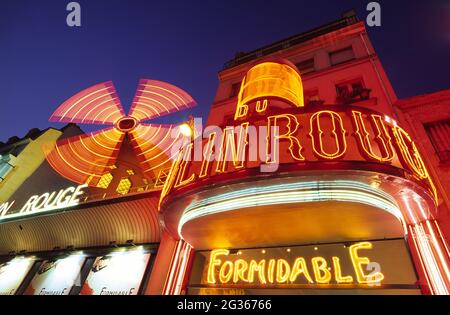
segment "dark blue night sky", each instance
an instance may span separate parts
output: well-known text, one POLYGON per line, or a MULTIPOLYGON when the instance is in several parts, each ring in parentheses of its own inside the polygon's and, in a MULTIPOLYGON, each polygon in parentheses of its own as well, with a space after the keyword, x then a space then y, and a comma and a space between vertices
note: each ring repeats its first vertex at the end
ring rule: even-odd
MULTIPOLYGON (((82 89, 97 83, 110 80, 114 82, 127 112, 140 77, 162 80, 180 86, 193 96, 200 104, 191 111, 196 116, 206 117, 217 86, 217 73, 226 61, 232 58, 237 51, 248 51, 321 25, 339 18, 343 12, 354 8, 361 19, 366 17, 365 5, 371 1, 324 1, 214 0, 207 1, 79 0, 82 10, 82 28, 71 28, 66 25, 66 6, 69 0, 42 1, 1 0, 0 8, 0 141, 5 141, 12 135, 22 136, 32 127, 45 128, 49 126, 62 127, 47 120, 60 103, 82 89)), ((369 28, 369 35, 399 98, 450 88, 450 1, 380 1, 382 9, 382 27, 369 28)), ((166 122, 178 122, 187 118, 189 111, 166 117, 166 122)))

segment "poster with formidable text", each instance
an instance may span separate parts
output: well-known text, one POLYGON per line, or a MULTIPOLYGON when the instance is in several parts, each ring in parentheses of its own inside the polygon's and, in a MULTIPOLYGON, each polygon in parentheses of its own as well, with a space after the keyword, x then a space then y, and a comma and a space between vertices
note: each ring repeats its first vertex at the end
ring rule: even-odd
POLYGON ((35 261, 34 259, 28 258, 18 257, 0 265, 0 295, 14 295, 24 279, 28 272, 29 272, 35 261))
POLYGON ((85 295, 137 295, 143 277, 151 254, 136 250, 134 251, 114 252, 104 256, 97 257, 81 290, 80 294, 85 295))
POLYGON ((49 260, 44 261, 24 293, 28 295, 68 295, 72 287, 77 284, 76 281, 79 280, 79 275, 83 264, 85 260, 85 255, 71 255, 66 257, 49 260))

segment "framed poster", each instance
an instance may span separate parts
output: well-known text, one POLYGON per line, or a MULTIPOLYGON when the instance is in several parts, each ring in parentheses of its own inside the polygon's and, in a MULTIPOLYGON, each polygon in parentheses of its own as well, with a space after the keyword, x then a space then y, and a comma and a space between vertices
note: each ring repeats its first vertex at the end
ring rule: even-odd
POLYGON ((151 254, 137 250, 132 251, 112 252, 107 255, 97 257, 80 292, 81 295, 137 295, 151 254))
POLYGON ((0 265, 0 295, 14 295, 35 262, 34 258, 17 257, 9 261, 1 264, 0 265))
POLYGON ((79 280, 80 271, 85 260, 85 256, 81 254, 77 255, 71 255, 66 257, 53 259, 44 261, 31 281, 24 294, 31 295, 69 295, 71 288, 75 285, 80 285, 79 280))

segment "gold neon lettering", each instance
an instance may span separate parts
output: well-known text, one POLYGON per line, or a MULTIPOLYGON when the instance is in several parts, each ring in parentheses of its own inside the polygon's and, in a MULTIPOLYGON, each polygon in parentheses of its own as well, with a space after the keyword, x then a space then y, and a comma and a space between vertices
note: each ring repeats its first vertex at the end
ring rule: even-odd
POLYGON ((286 101, 295 106, 300 107, 304 106, 303 89, 301 78, 298 72, 294 68, 289 65, 273 62, 263 62, 252 67, 246 74, 242 82, 238 96, 238 100, 234 119, 242 118, 248 115, 248 104, 252 101, 269 97, 275 97, 286 101))
POLYGON ((219 274, 219 279, 221 283, 228 283, 233 276, 233 262, 229 261, 227 261, 221 266, 219 274))
POLYGON ((218 257, 217 256, 225 255, 226 257, 229 253, 229 251, 225 249, 216 249, 212 251, 211 251, 207 277, 207 281, 212 284, 216 283, 215 274, 215 268, 216 266, 220 266, 221 262, 221 260, 216 258, 218 257))
POLYGON ((289 114, 279 115, 269 116, 267 119, 267 130, 266 153, 266 164, 274 163, 278 163, 278 161, 270 156, 270 153, 275 154, 278 150, 278 141, 282 139, 287 140, 290 142, 289 150, 291 154, 292 158, 298 161, 304 161, 305 159, 301 153, 302 147, 299 140, 294 135, 297 131, 299 127, 299 123, 297 120, 296 116, 289 114), (280 119, 286 121, 285 126, 287 130, 284 134, 274 135, 274 131, 281 126, 279 123, 280 119), (274 139, 272 150, 269 149, 274 139))
POLYGON ((309 134, 312 140, 312 147, 315 154, 322 158, 327 159, 336 159, 342 157, 345 153, 347 148, 346 137, 345 138, 346 133, 341 116, 337 113, 332 111, 324 110, 318 112, 311 116, 310 121, 310 132, 309 134), (330 153, 325 151, 323 140, 323 134, 324 132, 321 126, 320 120, 323 115, 326 115, 330 117, 332 123, 333 129, 331 133, 335 141, 336 151, 330 153))
POLYGON ((240 118, 244 118, 248 113, 248 105, 244 104, 238 104, 237 106, 235 115, 234 119, 236 120, 240 118))
POLYGON ((268 107, 268 101, 269 100, 265 99, 261 102, 260 100, 257 101, 256 106, 256 112, 261 113, 265 111, 268 107))
POLYGON ((244 274, 248 269, 248 264, 245 260, 241 259, 239 259, 235 261, 233 277, 233 282, 236 283, 240 280, 247 282, 248 282, 248 279, 246 279, 244 274))
POLYGON ((334 270, 335 274, 335 279, 337 283, 352 283, 353 281, 353 277, 349 275, 347 276, 343 276, 342 274, 339 257, 334 257, 336 256, 332 257, 334 270))
POLYGON ((406 131, 400 127, 394 126, 392 130, 398 146, 403 163, 420 179, 425 179, 428 183, 432 194, 434 198, 435 203, 438 204, 438 200, 437 191, 433 181, 429 175, 428 171, 422 158, 414 142, 406 131))
POLYGON ((234 120, 236 120, 240 118, 244 118, 248 113, 248 105, 243 102, 242 99, 243 89, 245 77, 241 83, 240 89, 238 95, 238 99, 234 120))
POLYGON ((176 158, 173 162, 171 166, 168 174, 161 191, 160 198, 158 204, 158 208, 160 208, 162 202, 165 196, 169 195, 168 194, 171 190, 172 189, 176 179, 177 173, 179 169, 179 165, 184 155, 184 154, 181 149, 176 158))
POLYGON ((268 269, 268 281, 271 283, 275 282, 274 281, 274 272, 276 260, 275 259, 271 259, 269 260, 268 269))
POLYGON ((217 133, 213 132, 209 134, 209 136, 208 141, 204 151, 204 154, 200 172, 199 177, 200 178, 206 177, 208 172, 211 159, 211 158, 213 151, 216 134, 217 133))
POLYGON ((290 266, 288 262, 284 259, 278 259, 277 262, 277 264, 276 279, 278 283, 283 283, 288 281, 290 276, 290 266))
POLYGON ((258 279, 260 283, 265 284, 266 284, 266 280, 264 272, 265 270, 266 261, 263 259, 258 264, 255 260, 251 260, 249 265, 248 282, 253 283, 254 281, 254 272, 258 272, 258 279))
POLYGON ((246 147, 248 143, 247 136, 248 138, 248 129, 249 123, 247 122, 242 124, 238 127, 239 133, 237 142, 237 146, 235 142, 234 131, 234 127, 229 127, 225 128, 222 137, 222 142, 217 163, 216 170, 218 172, 226 172, 226 167, 227 161, 229 158, 229 150, 231 146, 232 160, 233 164, 236 169, 243 168, 245 160, 246 147))
POLYGON ((417 149, 415 144, 412 140, 409 135, 405 130, 397 126, 393 126, 392 130, 397 143, 400 150, 401 156, 409 169, 419 177, 423 179, 427 177, 427 172, 423 161, 417 149))
POLYGON ((331 273, 328 269, 327 262, 323 257, 315 257, 311 259, 312 264, 316 282, 322 284, 329 283, 331 279, 331 273))
POLYGON ((183 147, 184 155, 182 160, 180 163, 179 169, 175 183, 174 187, 177 188, 188 184, 194 181, 196 177, 196 175, 195 174, 191 174, 190 178, 185 178, 185 175, 187 166, 191 159, 192 149, 193 147, 193 143, 189 143, 184 149, 183 147))
POLYGON ((349 252, 357 278, 358 282, 362 284, 378 283, 384 279, 384 275, 380 272, 371 273, 370 275, 366 275, 364 272, 363 266, 369 264, 370 262, 369 258, 363 257, 358 256, 358 250, 366 249, 372 249, 372 243, 368 242, 363 242, 354 244, 349 247, 349 252))
POLYGON ((330 284, 334 277, 335 284, 348 284, 356 282, 362 284, 380 283, 384 279, 384 275, 379 271, 366 272, 367 266, 371 264, 369 258, 360 255, 359 250, 368 250, 372 249, 372 243, 368 242, 360 242, 350 246, 348 252, 356 277, 343 274, 340 257, 332 256, 330 265, 325 257, 319 256, 312 257, 310 261, 314 275, 314 281, 310 274, 304 257, 296 257, 293 263, 283 258, 262 259, 258 261, 252 258, 249 263, 245 260, 239 257, 229 256, 229 251, 225 249, 218 249, 211 251, 207 273, 207 283, 214 284, 217 282, 216 275, 219 274, 218 282, 224 284, 231 281, 234 283, 244 282, 253 283, 256 281, 261 284, 274 283, 280 284, 287 283, 296 283, 300 282, 299 276, 303 276, 309 284, 330 284), (224 256, 230 260, 221 260, 219 256, 224 256))
POLYGON ((295 282, 298 276, 302 274, 303 274, 306 279, 307 279, 310 284, 314 283, 308 271, 305 259, 303 257, 299 257, 295 260, 290 277, 290 282, 295 282))
POLYGON ((380 115, 370 115, 372 119, 372 124, 375 128, 377 130, 377 134, 375 138, 378 144, 380 150, 381 156, 376 154, 373 150, 369 132, 367 131, 362 115, 361 111, 352 111, 352 115, 354 124, 356 128, 355 134, 357 134, 358 144, 367 157, 381 162, 389 162, 393 160, 394 154, 394 150, 391 142, 391 138, 389 135, 382 118, 380 115))

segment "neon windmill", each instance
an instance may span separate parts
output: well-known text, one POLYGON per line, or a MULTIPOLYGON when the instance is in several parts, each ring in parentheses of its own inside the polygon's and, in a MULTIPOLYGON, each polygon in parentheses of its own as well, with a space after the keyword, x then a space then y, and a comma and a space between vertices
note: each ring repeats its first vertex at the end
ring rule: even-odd
POLYGON ((180 88, 164 82, 153 80, 141 79, 139 84, 128 115, 125 114, 113 84, 111 81, 98 84, 81 91, 62 103, 48 120, 56 122, 103 125, 110 126, 101 130, 64 139, 45 147, 44 151, 48 162, 62 176, 76 183, 95 183, 106 173, 114 167, 122 144, 125 139, 129 139, 144 173, 152 177, 156 175, 164 167, 170 167, 170 163, 176 154, 176 146, 180 144, 186 136, 180 126, 169 124, 158 124, 144 123, 146 121, 194 106, 196 103, 191 96, 180 88))

